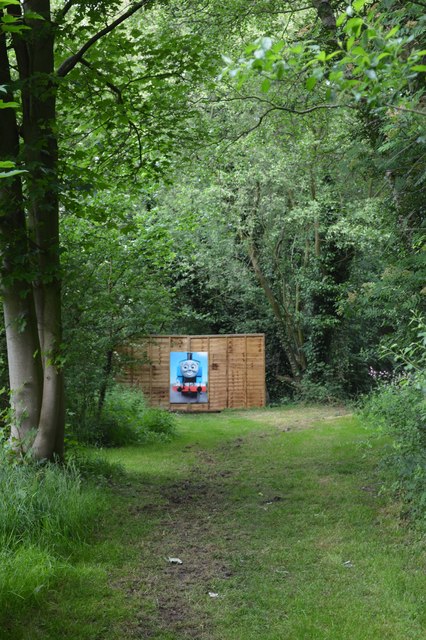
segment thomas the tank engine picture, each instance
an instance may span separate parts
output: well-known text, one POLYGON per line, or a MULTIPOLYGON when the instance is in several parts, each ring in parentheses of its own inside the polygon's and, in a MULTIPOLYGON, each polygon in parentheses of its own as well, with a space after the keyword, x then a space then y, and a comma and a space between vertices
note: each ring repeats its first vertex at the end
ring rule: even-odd
POLYGON ((207 353, 179 352, 172 352, 170 355, 170 370, 171 384, 170 401, 175 403, 184 402, 207 402, 207 353))

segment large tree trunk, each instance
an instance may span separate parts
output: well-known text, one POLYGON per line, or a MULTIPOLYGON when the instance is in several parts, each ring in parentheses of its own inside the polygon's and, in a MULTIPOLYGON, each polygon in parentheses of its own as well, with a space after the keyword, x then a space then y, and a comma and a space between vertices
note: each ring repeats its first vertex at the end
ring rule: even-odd
MULTIPOLYGON (((2 278, 1 287, 5 325, 11 398, 12 421, 11 438, 14 446, 24 448, 28 445, 28 433, 38 427, 41 406, 42 384, 41 356, 39 346, 35 309, 30 278, 31 266, 20 175, 1 180, 0 188, 0 234, 2 261, 2 278)), ((19 151, 18 129, 14 108, 2 109, 0 120, 0 157, 14 162, 18 161, 19 151)), ((10 74, 5 35, 0 33, 0 84, 10 87, 10 74)), ((5 102, 13 101, 13 97, 10 91, 2 97, 5 102)))
MULTIPOLYGON (((90 37, 79 50, 63 61, 56 73, 54 67, 54 50, 55 34, 73 3, 65 2, 52 21, 49 0, 25 0, 25 2, 7 5, 7 12, 18 20, 10 31, 19 75, 19 89, 21 94, 22 122, 18 128, 14 109, 0 109, 0 158, 16 162, 18 158, 25 159, 27 172, 25 176, 25 199, 20 176, 3 181, 0 191, 0 247, 2 251, 2 291, 4 299, 10 380, 15 421, 13 434, 19 441, 33 426, 38 428, 32 450, 37 459, 62 457, 64 434, 64 392, 62 347, 58 180, 58 156, 56 110, 57 82, 81 62, 87 50, 137 12, 151 4, 151 0, 140 0, 133 3, 115 19, 90 37), (19 134, 24 142, 20 149, 19 134)), ((0 94, 1 100, 12 101, 10 69, 15 60, 9 61, 5 34, 0 29, 0 83, 10 94, 0 94)))
MULTIPOLYGON (((59 248, 59 220, 56 123, 56 81, 54 71, 54 28, 50 20, 50 0, 27 0, 23 11, 30 14, 26 22, 31 27, 30 31, 14 34, 13 41, 21 84, 23 157, 29 170, 26 176, 26 192, 27 218, 24 212, 24 200, 19 177, 6 182, 2 199, 3 272, 2 276, 10 381, 14 414, 13 438, 19 441, 32 429, 38 429, 31 449, 36 459, 50 459, 63 456, 64 416, 64 399, 62 361, 61 298, 59 248), (41 14, 45 20, 34 19, 34 14, 41 14)), ((19 156, 19 140, 15 112, 8 108, 0 113, 0 157, 17 160, 19 156)), ((1 84, 10 85, 9 63, 4 34, 0 51, 1 84)), ((15 15, 22 8, 11 4, 10 9, 15 15)))

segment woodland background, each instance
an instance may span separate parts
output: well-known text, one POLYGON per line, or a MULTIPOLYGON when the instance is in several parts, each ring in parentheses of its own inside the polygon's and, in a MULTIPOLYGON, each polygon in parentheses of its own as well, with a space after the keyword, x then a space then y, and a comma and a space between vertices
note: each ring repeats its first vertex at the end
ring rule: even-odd
POLYGON ((2 88, 2 227, 4 324, 1 368, 6 422, 12 422, 12 439, 25 440, 37 458, 62 457, 64 433, 89 432, 100 418, 118 363, 114 355, 115 346, 147 333, 267 333, 267 385, 270 402, 287 402, 293 399, 334 402, 359 396, 405 372, 421 371, 424 360, 425 253, 424 249, 425 121, 424 6, 422 2, 291 2, 151 2, 147 0, 124 7, 118 2, 26 2, 2 0, 3 83, 2 88))
POLYGON ((267 388, 270 405, 321 403, 356 405, 380 440, 381 480, 402 507, 402 513, 423 528, 426 515, 426 325, 425 316, 426 2, 391 0, 295 0, 142 0, 135 2, 92 0, 0 0, 0 211, 1 291, 4 321, 0 329, 1 444, 0 491, 0 611, 13 639, 15 623, 57 577, 72 571, 72 555, 96 521, 108 488, 121 473, 86 445, 110 447, 130 444, 163 443, 173 436, 177 422, 171 414, 148 408, 140 394, 113 383, 121 363, 116 346, 151 333, 207 334, 265 332, 267 349, 267 388))

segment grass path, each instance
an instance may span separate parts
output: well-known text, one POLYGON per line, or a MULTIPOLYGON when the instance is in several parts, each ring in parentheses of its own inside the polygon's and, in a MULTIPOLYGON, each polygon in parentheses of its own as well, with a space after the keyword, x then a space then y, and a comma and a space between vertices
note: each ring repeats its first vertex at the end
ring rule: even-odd
POLYGON ((426 556, 420 538, 398 526, 397 517, 376 492, 374 448, 365 455, 368 434, 356 418, 341 415, 342 411, 315 407, 179 417, 179 438, 161 447, 129 448, 107 452, 110 459, 122 462, 129 474, 125 483, 113 489, 110 507, 97 543, 80 551, 71 572, 58 587, 46 608, 21 630, 22 640, 128 640, 132 639, 171 640, 420 640, 426 638, 426 556), (182 565, 169 564, 167 557, 180 557, 182 565))

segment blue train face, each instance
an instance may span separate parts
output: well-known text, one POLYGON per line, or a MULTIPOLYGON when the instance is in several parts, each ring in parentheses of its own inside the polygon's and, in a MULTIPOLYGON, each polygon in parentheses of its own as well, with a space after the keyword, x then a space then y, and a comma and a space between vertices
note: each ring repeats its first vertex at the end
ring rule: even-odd
POLYGON ((180 368, 181 374, 184 378, 191 379, 195 379, 198 374, 200 366, 198 362, 194 360, 186 360, 181 362, 180 363, 180 368))

